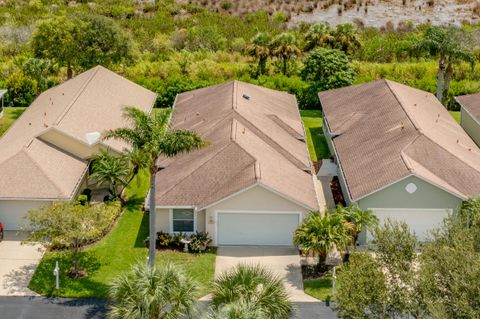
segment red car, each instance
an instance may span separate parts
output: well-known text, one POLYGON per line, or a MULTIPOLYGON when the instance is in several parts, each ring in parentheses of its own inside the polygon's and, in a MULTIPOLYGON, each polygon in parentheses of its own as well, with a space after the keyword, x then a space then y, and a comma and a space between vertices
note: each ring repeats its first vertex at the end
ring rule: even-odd
POLYGON ((0 223, 0 241, 2 241, 4 236, 4 232, 2 223, 0 223))

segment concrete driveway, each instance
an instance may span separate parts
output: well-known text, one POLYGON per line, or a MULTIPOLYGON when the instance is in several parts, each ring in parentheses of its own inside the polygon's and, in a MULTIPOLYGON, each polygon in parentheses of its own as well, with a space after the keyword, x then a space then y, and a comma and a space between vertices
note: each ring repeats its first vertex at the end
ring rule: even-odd
POLYGON ((298 302, 318 302, 318 300, 304 293, 303 288, 303 281, 301 272, 300 257, 297 249, 292 247, 256 246, 223 246, 218 248, 216 262, 215 274, 217 275, 239 264, 259 264, 263 266, 284 279, 285 285, 289 294, 291 301, 298 302))
POLYGON ((28 285, 35 270, 42 257, 43 252, 38 250, 41 246, 21 245, 21 237, 17 236, 14 232, 5 232, 5 239, 0 244, 0 276, 1 280, 0 291, 0 296, 34 296, 38 295, 29 289, 28 290, 28 285))

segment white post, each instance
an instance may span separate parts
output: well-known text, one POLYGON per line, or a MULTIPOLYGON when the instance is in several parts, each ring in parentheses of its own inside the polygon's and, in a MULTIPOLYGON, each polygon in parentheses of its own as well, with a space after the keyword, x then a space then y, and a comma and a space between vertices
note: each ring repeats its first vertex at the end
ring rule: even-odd
POLYGON ((332 285, 332 295, 335 296, 336 290, 336 266, 334 266, 333 269, 332 280, 333 278, 332 285))
POLYGON ((53 272, 56 277, 56 289, 59 289, 59 264, 57 260, 56 263, 55 267, 54 272, 53 272))

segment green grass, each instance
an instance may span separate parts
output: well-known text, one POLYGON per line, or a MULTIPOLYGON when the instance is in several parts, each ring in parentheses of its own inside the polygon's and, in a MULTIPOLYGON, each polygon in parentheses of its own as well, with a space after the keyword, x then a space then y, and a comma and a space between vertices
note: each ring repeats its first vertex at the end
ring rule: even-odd
POLYGON ((26 107, 4 107, 4 113, 2 118, 0 118, 0 136, 4 134, 7 129, 15 122, 15 120, 19 118, 21 114, 25 111, 26 107))
POLYGON ((460 123, 460 111, 450 111, 450 113, 457 122, 458 123, 460 123))
POLYGON ((330 157, 329 149, 322 130, 322 115, 320 110, 300 110, 301 116, 304 123, 307 139, 308 147, 312 162, 313 161, 318 161, 324 158, 330 157))
POLYGON ((334 300, 332 297, 332 278, 330 274, 328 276, 317 279, 312 279, 304 280, 304 289, 305 293, 313 297, 323 301, 330 300, 334 300))
MULTIPOLYGON (((76 280, 71 279, 65 274, 71 264, 71 260, 69 254, 62 252, 49 252, 45 254, 30 283, 29 288, 42 295, 68 297, 91 297, 102 298, 107 297, 108 285, 115 276, 128 270, 136 262, 146 262, 147 251, 143 242, 148 235, 148 215, 143 214, 139 209, 145 197, 148 187, 148 172, 142 171, 127 189, 128 203, 125 211, 115 227, 103 240, 85 250, 82 265, 89 276, 76 280), (54 278, 52 274, 56 260, 59 261, 61 271, 60 284, 60 289, 56 291, 54 278)), ((187 272, 197 280, 201 286, 202 292, 206 294, 206 287, 213 280, 215 256, 214 252, 198 255, 175 252, 158 252, 157 257, 157 264, 171 261, 185 268, 187 272)))

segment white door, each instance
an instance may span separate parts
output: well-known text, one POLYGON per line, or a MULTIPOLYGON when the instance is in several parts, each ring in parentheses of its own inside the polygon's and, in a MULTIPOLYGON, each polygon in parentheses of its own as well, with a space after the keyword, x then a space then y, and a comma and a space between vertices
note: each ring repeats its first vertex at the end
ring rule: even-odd
MULTIPOLYGON (((452 209, 408 209, 394 208, 396 209, 388 208, 373 208, 372 210, 379 219, 381 225, 388 219, 393 220, 402 221, 407 223, 411 231, 415 233, 419 241, 423 241, 427 240, 430 231, 441 224, 443 220, 447 215, 452 213, 452 209)), ((371 234, 368 238, 371 239, 371 234)))
POLYGON ((217 237, 218 245, 264 245, 287 246, 293 246, 293 234, 299 223, 300 213, 263 212, 218 212, 217 237))

